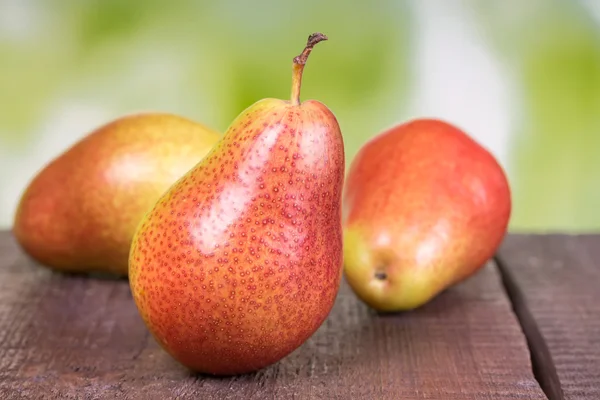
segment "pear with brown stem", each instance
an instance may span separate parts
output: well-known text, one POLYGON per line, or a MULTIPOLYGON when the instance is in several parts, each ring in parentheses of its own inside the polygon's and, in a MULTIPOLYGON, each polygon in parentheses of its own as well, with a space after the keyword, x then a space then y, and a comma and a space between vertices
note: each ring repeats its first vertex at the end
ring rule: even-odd
POLYGON ((293 60, 292 100, 263 99, 248 108, 237 117, 211 152, 168 191, 145 218, 135 236, 130 257, 130 284, 136 304, 148 328, 165 350, 181 363, 193 370, 210 374, 227 375, 253 371, 277 362, 305 342, 323 322, 331 310, 339 288, 342 269, 341 195, 345 168, 343 140, 336 118, 324 104, 314 100, 299 102, 302 73, 308 56, 315 44, 327 38, 321 34, 312 34, 303 53, 293 60))

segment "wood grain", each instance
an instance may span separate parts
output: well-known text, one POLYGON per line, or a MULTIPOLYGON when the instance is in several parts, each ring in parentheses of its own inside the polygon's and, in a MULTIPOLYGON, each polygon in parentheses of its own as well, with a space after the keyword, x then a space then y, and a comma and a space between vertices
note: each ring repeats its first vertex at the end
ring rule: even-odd
POLYGON ((565 399, 600 399, 600 235, 582 235, 578 236, 558 235, 530 236, 522 235, 513 235, 507 239, 501 248, 498 258, 504 268, 510 272, 512 278, 521 289, 524 301, 544 340, 556 370, 565 399))
POLYGON ((334 309, 319 331, 298 350, 278 363, 257 373, 231 378, 213 378, 191 374, 168 356, 151 337, 139 317, 131 298, 127 282, 58 274, 36 264, 23 255, 9 234, 0 234, 0 399, 169 399, 173 398, 232 399, 539 399, 545 398, 532 373, 525 339, 502 287, 496 267, 491 264, 470 280, 446 292, 419 310, 395 315, 378 315, 359 302, 344 282, 334 309))

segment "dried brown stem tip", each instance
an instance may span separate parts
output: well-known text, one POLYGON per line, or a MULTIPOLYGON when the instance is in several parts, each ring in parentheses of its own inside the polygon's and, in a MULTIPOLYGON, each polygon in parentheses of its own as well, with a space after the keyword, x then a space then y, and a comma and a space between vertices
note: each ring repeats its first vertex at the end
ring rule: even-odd
POLYGON ((312 34, 308 38, 307 45, 300 55, 296 56, 293 60, 294 64, 305 65, 308 57, 314 46, 318 43, 329 39, 326 35, 317 32, 312 34))
POLYGON ((300 55, 296 56, 293 60, 293 77, 292 81, 291 104, 296 106, 300 104, 300 91, 303 69, 309 55, 315 45, 320 42, 329 39, 323 33, 312 33, 309 37, 305 48, 300 55))

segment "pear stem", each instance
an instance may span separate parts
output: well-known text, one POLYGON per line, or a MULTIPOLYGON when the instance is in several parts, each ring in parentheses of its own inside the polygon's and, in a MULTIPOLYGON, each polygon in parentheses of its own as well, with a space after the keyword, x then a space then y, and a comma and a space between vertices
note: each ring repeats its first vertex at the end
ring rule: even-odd
POLYGON ((325 35, 317 32, 310 35, 306 46, 300 55, 296 56, 293 60, 293 73, 292 82, 291 101, 292 105, 297 106, 300 104, 300 93, 303 70, 309 55, 316 44, 329 38, 325 35))

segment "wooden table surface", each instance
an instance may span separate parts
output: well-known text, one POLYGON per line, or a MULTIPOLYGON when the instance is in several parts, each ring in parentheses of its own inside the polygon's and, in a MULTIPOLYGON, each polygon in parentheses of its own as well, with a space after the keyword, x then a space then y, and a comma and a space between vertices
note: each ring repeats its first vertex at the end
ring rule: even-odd
POLYGON ((380 316, 359 301, 344 281, 335 306, 326 322, 303 346, 277 364, 255 373, 231 378, 215 378, 192 374, 167 355, 151 337, 139 316, 132 300, 127 281, 59 274, 37 265, 20 250, 10 233, 2 232, 0 236, 0 399, 409 399, 600 399, 600 235, 573 236, 559 235, 533 236, 509 235, 496 256, 474 277, 448 290, 417 311, 380 316))

